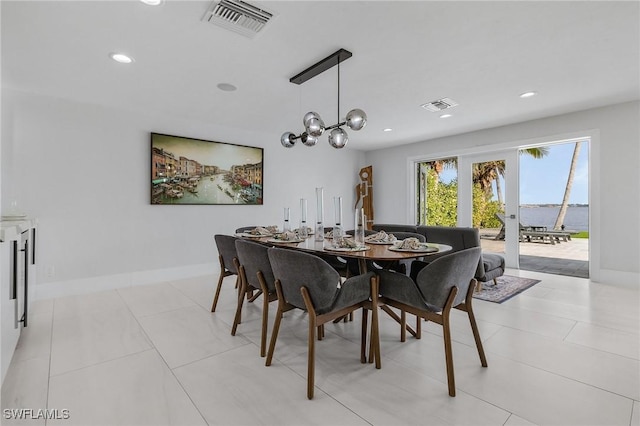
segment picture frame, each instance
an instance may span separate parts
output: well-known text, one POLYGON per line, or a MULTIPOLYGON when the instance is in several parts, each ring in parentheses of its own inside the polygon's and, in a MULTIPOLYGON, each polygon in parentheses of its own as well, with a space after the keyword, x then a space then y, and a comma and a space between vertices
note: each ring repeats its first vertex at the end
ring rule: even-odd
POLYGON ((154 205, 263 205, 263 170, 264 152, 262 148, 216 141, 198 139, 150 132, 151 156, 150 203, 154 205))

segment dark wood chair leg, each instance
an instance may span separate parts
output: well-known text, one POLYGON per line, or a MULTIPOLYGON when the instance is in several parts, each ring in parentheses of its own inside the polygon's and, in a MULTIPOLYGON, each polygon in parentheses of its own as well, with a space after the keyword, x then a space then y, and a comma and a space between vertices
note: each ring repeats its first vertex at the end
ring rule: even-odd
POLYGON ((372 326, 371 339, 374 347, 373 352, 375 356, 376 362, 376 369, 381 369, 381 354, 380 347, 379 324, 378 300, 379 290, 379 277, 376 276, 371 279, 372 295, 371 297, 372 301, 372 321, 371 328, 372 326))
POLYGON ((466 302, 463 309, 467 312, 478 352, 481 361, 481 365, 484 367, 488 366, 486 358, 481 339, 475 318, 472 305, 472 301, 473 287, 475 287, 474 282, 472 282, 466 298, 466 302))
MULTIPOLYGON (((241 315, 244 299, 244 295, 246 291, 247 286, 246 279, 241 279, 236 311, 234 318, 234 322, 231 331, 231 336, 235 336, 237 330, 237 326, 241 323, 241 315)), ((240 274, 244 274, 244 270, 242 270, 240 274)))
POLYGON ((266 352, 266 341, 268 322, 269 300, 269 295, 264 293, 263 302, 262 324, 261 327, 261 335, 260 356, 265 358, 266 352))
POLYGON ((444 339, 445 353, 448 385, 449 395, 453 397, 455 396, 455 382, 453 362, 452 349, 449 318, 443 318, 443 329, 444 339))
POLYGON ((441 315, 442 320, 445 355, 449 395, 454 398, 456 394, 455 387, 455 382, 451 335, 450 324, 450 312, 457 292, 457 288, 453 286, 441 315))
POLYGON ((309 318, 309 325, 308 348, 308 366, 307 389, 307 395, 308 399, 312 399, 314 395, 314 384, 315 362, 315 338, 316 325, 315 316, 310 313, 309 318))
POLYGON ((400 339, 401 337, 401 342, 405 342, 406 340, 406 312, 403 310, 401 310, 401 316, 400 314, 401 322, 400 320, 401 326, 401 334, 400 339))
POLYGON ((247 295, 247 298, 249 303, 253 303, 259 296, 263 294, 262 290, 258 290, 254 295, 253 290, 250 290, 247 295), (250 297, 248 296, 251 295, 250 297))
POLYGON ((211 309, 211 312, 215 312, 217 305, 218 300, 220 293, 223 280, 224 276, 224 272, 221 272, 218 282, 214 298, 211 309))
POLYGON ((285 302, 282 294, 282 290, 279 281, 276 280, 276 289, 278 297, 278 305, 277 312, 275 318, 268 352, 265 364, 266 366, 270 366, 272 362, 273 355, 275 350, 275 346, 281 322, 283 315, 285 302))
MULTIPOLYGON (((219 255, 220 273, 215 294, 214 299, 212 305, 211 312, 215 312, 217 306, 218 300, 220 293, 223 280, 226 276, 230 275, 230 272, 227 271, 225 266, 224 261, 221 255, 219 255)), ((236 288, 238 284, 236 280, 236 288)))
POLYGON ((314 395, 315 357, 315 338, 316 328, 320 331, 323 325, 317 325, 317 316, 309 293, 306 287, 301 287, 300 289, 308 314, 309 327, 308 336, 308 362, 307 385, 307 395, 308 399, 312 399, 314 395))
POLYGON ((361 339, 361 363, 366 363, 367 361, 366 353, 367 339, 367 332, 368 314, 368 310, 363 307, 362 310, 362 316, 361 339))

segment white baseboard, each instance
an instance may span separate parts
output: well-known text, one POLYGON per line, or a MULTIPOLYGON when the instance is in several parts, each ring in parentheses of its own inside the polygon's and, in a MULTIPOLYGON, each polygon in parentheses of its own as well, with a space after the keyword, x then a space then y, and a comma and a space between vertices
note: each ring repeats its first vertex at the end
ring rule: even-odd
POLYGON ((92 277, 65 281, 51 282, 44 284, 35 284, 35 291, 34 300, 41 300, 83 294, 95 293, 97 292, 140 285, 151 284, 206 275, 214 275, 219 273, 219 265, 216 263, 201 264, 154 270, 142 271, 104 276, 92 277))
POLYGON ((640 273, 626 272, 611 270, 601 269, 599 278, 598 282, 612 285, 616 286, 629 288, 637 290, 640 289, 640 273))

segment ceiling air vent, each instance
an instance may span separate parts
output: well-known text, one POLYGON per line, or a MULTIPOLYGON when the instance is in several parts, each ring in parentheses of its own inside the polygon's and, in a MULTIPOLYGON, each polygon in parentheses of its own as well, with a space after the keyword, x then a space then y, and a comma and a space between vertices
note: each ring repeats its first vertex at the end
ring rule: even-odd
POLYGON ((458 105, 458 103, 449 98, 444 98, 427 103, 420 106, 430 111, 435 112, 441 111, 458 105))
POLYGON ((203 21, 211 23, 241 34, 247 37, 252 38, 262 30, 269 20, 273 18, 273 13, 240 0, 222 0, 218 1, 214 1, 208 9, 203 18, 203 21))

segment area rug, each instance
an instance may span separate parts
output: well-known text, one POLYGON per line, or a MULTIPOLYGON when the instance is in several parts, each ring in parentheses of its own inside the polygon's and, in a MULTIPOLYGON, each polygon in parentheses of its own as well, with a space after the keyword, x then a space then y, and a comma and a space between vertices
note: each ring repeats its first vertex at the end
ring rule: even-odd
POLYGON ((540 280, 505 275, 497 278, 497 284, 493 285, 493 281, 487 283, 483 283, 483 289, 478 292, 474 292, 473 297, 479 299, 496 303, 501 303, 511 298, 540 282, 540 280))

